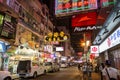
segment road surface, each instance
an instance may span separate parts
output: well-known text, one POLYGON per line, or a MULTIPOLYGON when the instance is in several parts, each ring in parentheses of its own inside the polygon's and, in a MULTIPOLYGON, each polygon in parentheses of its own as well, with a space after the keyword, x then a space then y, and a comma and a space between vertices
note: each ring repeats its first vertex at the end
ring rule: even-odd
MULTIPOLYGON (((84 80, 82 77, 82 72, 81 71, 79 72, 77 68, 78 67, 71 67, 67 68, 61 68, 59 72, 50 73, 46 73, 48 74, 38 76, 36 79, 31 78, 21 79, 19 80, 84 80)), ((97 73, 93 73, 92 75, 92 79, 86 79, 89 80, 100 80, 100 77, 97 73)))

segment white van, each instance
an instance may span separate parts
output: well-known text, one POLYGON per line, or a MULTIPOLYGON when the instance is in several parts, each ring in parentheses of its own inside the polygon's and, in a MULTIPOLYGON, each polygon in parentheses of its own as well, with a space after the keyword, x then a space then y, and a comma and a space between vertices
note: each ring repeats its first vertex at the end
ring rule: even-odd
POLYGON ((12 80, 12 79, 11 75, 9 71, 0 71, 0 80, 12 80))
POLYGON ((19 77, 24 77, 24 78, 28 77, 32 77, 35 78, 39 75, 47 73, 46 72, 46 70, 45 70, 43 65, 42 64, 38 64, 40 63, 36 61, 35 63, 35 61, 27 60, 20 60, 18 64, 17 70, 17 74, 19 74, 19 77))

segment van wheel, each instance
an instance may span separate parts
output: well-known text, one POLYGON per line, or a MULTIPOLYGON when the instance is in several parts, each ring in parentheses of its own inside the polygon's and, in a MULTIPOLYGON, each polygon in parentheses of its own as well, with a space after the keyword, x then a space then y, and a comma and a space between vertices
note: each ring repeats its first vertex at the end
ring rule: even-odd
POLYGON ((6 77, 4 80, 12 80, 10 77, 6 77))
POLYGON ((34 78, 38 77, 37 76, 37 72, 34 72, 33 77, 34 78))

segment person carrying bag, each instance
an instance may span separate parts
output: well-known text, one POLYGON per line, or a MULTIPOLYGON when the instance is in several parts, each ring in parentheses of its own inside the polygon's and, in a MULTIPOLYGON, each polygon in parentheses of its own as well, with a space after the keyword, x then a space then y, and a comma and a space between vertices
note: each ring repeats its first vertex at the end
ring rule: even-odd
POLYGON ((118 80, 114 78, 111 78, 108 72, 107 68, 106 67, 106 71, 109 78, 109 80, 118 80))
POLYGON ((106 65, 104 69, 102 71, 103 80, 120 80, 120 73, 117 69, 112 67, 111 65, 111 61, 107 60, 106 59, 105 65, 106 65))

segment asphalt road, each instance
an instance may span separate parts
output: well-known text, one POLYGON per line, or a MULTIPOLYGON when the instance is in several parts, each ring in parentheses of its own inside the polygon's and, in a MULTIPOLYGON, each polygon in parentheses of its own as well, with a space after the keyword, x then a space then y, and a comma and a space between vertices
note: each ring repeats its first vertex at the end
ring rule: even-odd
MULTIPOLYGON (((46 73, 48 74, 38 76, 36 79, 29 78, 23 79, 19 79, 22 80, 83 80, 82 77, 82 73, 78 71, 77 67, 70 67, 68 68, 61 68, 59 72, 50 73, 46 73)), ((95 75, 96 79, 95 78, 91 80, 98 80, 101 78, 98 79, 98 77, 96 77, 96 74, 93 74, 93 78, 95 75)), ((90 80, 92 79, 88 79, 86 80, 90 80)))

